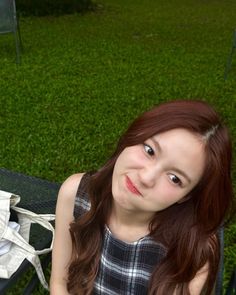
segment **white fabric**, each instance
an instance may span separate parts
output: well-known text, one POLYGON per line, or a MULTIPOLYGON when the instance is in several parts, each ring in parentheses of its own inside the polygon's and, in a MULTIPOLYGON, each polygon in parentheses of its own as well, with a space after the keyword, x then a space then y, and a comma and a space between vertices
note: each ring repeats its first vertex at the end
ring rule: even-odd
MULTIPOLYGON (((0 256, 4 254, 5 254, 10 251, 11 246, 12 242, 3 238, 0 242, 0 256)), ((18 223, 11 221, 9 221, 8 224, 8 226, 17 232, 19 232, 20 226, 18 223)))
POLYGON ((34 265, 40 281, 45 288, 48 289, 48 285, 44 276, 39 257, 38 255, 47 253, 51 251, 54 239, 54 229, 50 222, 55 219, 55 214, 37 214, 25 209, 15 206, 20 202, 20 197, 11 193, 0 190, 0 274, 0 278, 10 278, 13 273, 18 269, 22 262, 26 259, 34 265), (29 244, 30 228, 32 223, 36 223, 52 232, 52 241, 50 247, 42 250, 37 250, 29 244), (10 208, 16 212, 18 217, 18 226, 9 222, 10 214, 10 208), (1 254, 2 250, 4 254, 1 254), (10 250, 7 248, 10 247, 10 250))

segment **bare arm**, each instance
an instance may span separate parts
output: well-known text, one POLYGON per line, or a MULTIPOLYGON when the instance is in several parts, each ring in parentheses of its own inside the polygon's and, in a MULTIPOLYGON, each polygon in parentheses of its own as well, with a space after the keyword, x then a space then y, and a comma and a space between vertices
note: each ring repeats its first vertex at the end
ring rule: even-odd
POLYGON ((70 223, 74 220, 73 213, 76 193, 83 173, 70 176, 62 185, 59 192, 58 197, 56 208, 55 238, 53 247, 52 256, 52 265, 50 283, 50 295, 69 295, 66 287, 68 267, 69 262, 71 257, 72 249, 71 236, 70 238, 69 227, 70 223))
MULTIPOLYGON (((195 277, 190 281, 189 286, 189 290, 191 295, 200 295, 203 289, 205 283, 207 279, 208 273, 208 263, 206 263, 197 273, 195 277)), ((175 295, 177 294, 177 290, 176 292, 175 290, 173 295, 175 295)))
POLYGON ((208 273, 208 263, 206 263, 197 273, 193 280, 190 282, 189 286, 190 294, 193 295, 200 295, 204 286, 205 283, 207 279, 208 273))
MULTIPOLYGON (((189 286, 190 294, 193 295, 200 295, 204 289, 204 285, 206 281, 210 270, 209 269, 209 264, 207 261, 206 264, 198 271, 196 275, 190 283, 189 286)), ((209 237, 209 246, 212 252, 213 255, 215 250, 215 249, 217 246, 217 236, 215 235, 211 235, 213 236, 209 237)), ((212 294, 214 293, 213 291, 212 294)))

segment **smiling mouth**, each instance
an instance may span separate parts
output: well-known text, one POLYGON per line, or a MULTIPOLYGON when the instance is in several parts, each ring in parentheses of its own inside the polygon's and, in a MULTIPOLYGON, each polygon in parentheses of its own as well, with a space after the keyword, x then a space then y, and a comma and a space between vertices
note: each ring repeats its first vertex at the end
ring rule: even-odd
POLYGON ((126 185, 129 191, 136 195, 141 196, 142 196, 142 195, 134 185, 128 176, 126 176, 126 185))

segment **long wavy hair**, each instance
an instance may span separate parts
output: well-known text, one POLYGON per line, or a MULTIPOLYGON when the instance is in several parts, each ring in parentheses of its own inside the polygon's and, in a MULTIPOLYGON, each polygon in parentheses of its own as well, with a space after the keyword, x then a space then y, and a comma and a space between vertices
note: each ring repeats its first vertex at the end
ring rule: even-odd
POLYGON ((207 263, 208 267, 208 276, 204 287, 206 295, 211 294, 213 289, 217 273, 220 254, 217 231, 230 215, 233 204, 233 192, 231 178, 231 157, 232 151, 230 138, 227 129, 221 122, 216 112, 206 102, 193 100, 176 100, 159 105, 144 113, 134 121, 120 139, 114 153, 102 168, 92 175, 88 190, 92 208, 80 218, 74 221, 70 227, 73 249, 72 259, 69 267, 67 289, 73 295, 87 295, 92 293, 94 283, 98 270, 100 258, 104 228, 111 210, 112 202, 111 190, 113 169, 116 161, 122 151, 127 147, 139 144, 157 134, 176 128, 183 128, 201 137, 205 147, 205 169, 199 182, 189 194, 185 202, 175 204, 155 214, 149 225, 150 235, 153 239, 164 245, 167 250, 167 254, 160 264, 154 270, 150 278, 148 294, 152 295, 156 294, 160 295, 173 294, 175 289, 176 294, 189 295, 189 283, 200 269, 207 263))

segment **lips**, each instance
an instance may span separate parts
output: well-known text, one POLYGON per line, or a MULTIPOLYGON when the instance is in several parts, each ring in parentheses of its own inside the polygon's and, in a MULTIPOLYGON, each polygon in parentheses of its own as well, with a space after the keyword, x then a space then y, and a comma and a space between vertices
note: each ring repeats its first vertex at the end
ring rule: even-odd
POLYGON ((141 196, 141 194, 138 190, 134 185, 128 176, 126 176, 126 185, 129 191, 136 195, 141 196))

